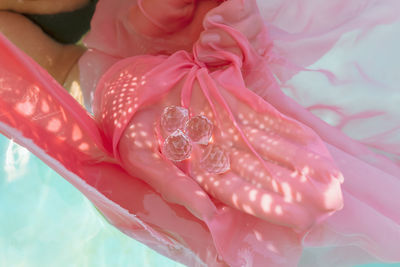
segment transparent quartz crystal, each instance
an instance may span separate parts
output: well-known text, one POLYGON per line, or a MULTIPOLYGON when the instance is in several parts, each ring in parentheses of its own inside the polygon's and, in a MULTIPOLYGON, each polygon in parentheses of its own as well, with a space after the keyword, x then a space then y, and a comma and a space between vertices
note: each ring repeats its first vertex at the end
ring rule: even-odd
POLYGON ((189 118, 188 114, 188 110, 182 107, 176 106, 169 106, 164 109, 164 110, 161 116, 161 125, 164 131, 168 133, 172 133, 176 131, 178 129, 182 129, 189 118))
POLYGON ((202 157, 200 161, 200 166, 205 170, 210 173, 221 174, 227 172, 230 168, 230 160, 228 155, 226 151, 221 147, 217 145, 214 144, 210 144, 204 149, 202 157))
POLYGON ((207 145, 210 140, 212 133, 213 125, 210 120, 206 117, 202 115, 192 117, 186 124, 185 127, 185 132, 189 138, 190 138, 193 143, 198 144, 207 145))
POLYGON ((166 138, 163 144, 162 152, 169 160, 177 162, 182 161, 189 158, 191 154, 192 147, 191 143, 189 139, 182 131, 178 129, 173 133, 166 138))

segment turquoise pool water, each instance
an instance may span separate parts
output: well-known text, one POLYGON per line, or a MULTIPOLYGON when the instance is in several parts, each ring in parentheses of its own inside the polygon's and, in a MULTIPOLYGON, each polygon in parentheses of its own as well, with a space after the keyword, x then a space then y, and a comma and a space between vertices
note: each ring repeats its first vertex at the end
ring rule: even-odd
POLYGON ((167 267, 182 266, 162 256, 123 234, 107 223, 94 207, 82 194, 33 155, 23 148, 9 141, 0 134, 0 267, 35 267, 94 266, 98 267, 107 266, 163 266, 167 267))
MULTIPOLYGON (((165 267, 182 266, 154 252, 143 245, 126 236, 107 223, 90 202, 77 190, 25 149, 8 140, 0 134, 0 267, 47 267, 94 266, 98 267, 107 266, 119 267, 134 266, 161 266, 165 267)), ((400 264, 385 265, 381 264, 372 264, 368 267, 400 266, 400 264)))

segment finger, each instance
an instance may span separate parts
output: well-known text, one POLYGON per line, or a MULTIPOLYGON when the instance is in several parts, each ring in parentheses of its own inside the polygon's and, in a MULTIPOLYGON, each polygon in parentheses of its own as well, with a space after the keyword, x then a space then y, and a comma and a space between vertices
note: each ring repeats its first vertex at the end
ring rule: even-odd
POLYGON ((295 143, 301 144, 318 143, 318 138, 311 130, 292 119, 286 117, 269 104, 250 93, 236 96, 226 90, 222 91, 225 100, 234 111, 236 121, 240 127, 251 127, 266 132, 270 132, 286 138, 295 143))
MULTIPOLYGON (((195 181, 186 175, 170 161, 166 160, 160 153, 153 132, 154 125, 148 122, 154 120, 153 115, 149 112, 139 112, 134 118, 124 133, 119 143, 119 152, 123 168, 131 174, 143 180, 151 186, 168 201, 174 203, 184 206, 200 219, 210 218, 215 213, 215 207, 207 195, 195 181)), ((158 108, 154 115, 158 117, 158 108)))
MULTIPOLYGON (((294 172, 287 169, 266 161, 263 163, 251 153, 240 150, 237 150, 231 153, 230 152, 231 169, 248 182, 256 186, 279 194, 289 201, 295 198, 296 191, 292 190, 291 188, 300 184, 301 182, 297 179, 292 178, 294 172), (290 189, 288 190, 284 190, 285 187, 284 183, 290 184, 290 189)), ((296 199, 300 199, 303 197, 301 196, 296 199)))
POLYGON ((219 175, 215 175, 204 172, 200 169, 194 167, 192 175, 207 192, 222 202, 227 205, 264 220, 277 224, 294 228, 301 231, 311 226, 313 222, 312 214, 304 207, 298 204, 286 202, 283 197, 278 194, 258 187, 247 182, 237 175, 232 171, 219 175))
POLYGON ((260 188, 277 193, 283 197, 285 201, 289 203, 294 202, 304 205, 310 205, 320 210, 336 210, 341 207, 341 203, 339 203, 341 199, 340 182, 334 179, 329 183, 323 183, 309 179, 307 176, 296 171, 292 171, 270 162, 261 163, 254 155, 239 150, 232 153, 230 157, 232 170, 248 182, 260 188))
POLYGON ((279 165, 292 171, 296 171, 305 175, 309 179, 315 179, 321 182, 328 182, 334 178, 338 178, 340 174, 333 161, 314 151, 312 144, 307 146, 294 143, 289 140, 288 139, 273 133, 266 133, 263 131, 249 127, 245 127, 245 132, 250 142, 258 153, 266 160, 270 160, 279 165))

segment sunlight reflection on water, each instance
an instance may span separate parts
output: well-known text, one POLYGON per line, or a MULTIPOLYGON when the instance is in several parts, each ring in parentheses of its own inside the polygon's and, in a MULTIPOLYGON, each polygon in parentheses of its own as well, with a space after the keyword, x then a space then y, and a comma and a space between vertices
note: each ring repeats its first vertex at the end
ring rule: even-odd
POLYGON ((162 266, 170 267, 181 266, 149 249, 143 245, 126 236, 105 221, 90 202, 77 190, 28 151, 0 135, 0 266, 26 266, 30 267, 65 266, 162 266))

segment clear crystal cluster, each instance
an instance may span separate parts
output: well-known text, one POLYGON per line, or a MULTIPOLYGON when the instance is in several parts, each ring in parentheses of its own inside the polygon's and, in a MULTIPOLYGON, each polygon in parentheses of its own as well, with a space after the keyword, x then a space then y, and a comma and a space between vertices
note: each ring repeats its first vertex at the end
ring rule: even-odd
POLYGON ((161 125, 163 130, 170 135, 165 140, 163 144, 162 151, 165 156, 172 161, 179 162, 187 159, 190 157, 192 149, 192 144, 206 145, 200 162, 200 166, 209 173, 221 174, 229 170, 230 166, 230 162, 229 157, 225 151, 219 146, 214 144, 209 143, 212 135, 213 125, 211 121, 206 117, 202 115, 193 116, 190 120, 188 110, 182 107, 174 106, 167 106, 164 110, 161 116, 161 125))
POLYGON ((169 106, 164 109, 164 110, 161 116, 161 125, 164 130, 168 133, 172 133, 179 129, 182 129, 188 120, 189 119, 189 115, 188 110, 182 107, 174 106, 169 106))
POLYGON ((200 166, 205 170, 210 173, 221 174, 227 172, 230 168, 230 162, 228 154, 220 146, 213 144, 209 144, 206 148, 203 153, 203 155, 200 161, 200 166))
POLYGON ((162 151, 165 156, 169 159, 177 162, 182 161, 189 158, 191 154, 192 146, 192 145, 189 139, 182 131, 178 129, 173 133, 166 138, 163 145, 162 151))
POLYGON ((202 115, 192 117, 189 121, 188 120, 185 126, 185 132, 191 140, 193 143, 198 144, 207 145, 209 142, 211 138, 213 127, 213 125, 210 120, 206 117, 202 115))

